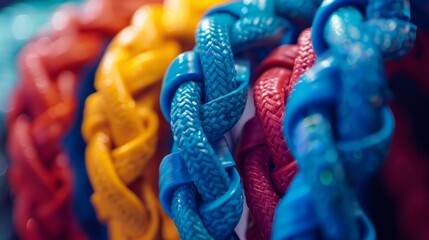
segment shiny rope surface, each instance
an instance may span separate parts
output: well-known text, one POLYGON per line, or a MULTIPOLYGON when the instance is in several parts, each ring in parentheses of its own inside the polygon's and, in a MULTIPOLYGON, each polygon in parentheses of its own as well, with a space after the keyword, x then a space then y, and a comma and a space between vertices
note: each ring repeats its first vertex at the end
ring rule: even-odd
POLYGON ((10 181, 15 197, 15 204, 14 211, 16 227, 22 239, 86 239, 75 218, 71 204, 71 196, 73 187, 73 175, 70 169, 69 161, 63 150, 61 143, 73 121, 76 105, 75 93, 80 78, 79 74, 83 66, 92 62, 98 56, 103 40, 114 34, 128 22, 132 12, 141 1, 118 1, 106 0, 102 1, 92 0, 77 8, 68 4, 55 14, 52 21, 52 30, 44 32, 24 47, 19 60, 19 66, 21 73, 19 85, 12 98, 12 110, 8 117, 7 121, 9 132, 7 143, 11 159, 10 174, 10 181))
POLYGON ((258 71, 260 76, 256 81, 253 92, 257 118, 247 123, 243 131, 242 144, 239 150, 239 161, 244 161, 244 186, 247 204, 251 213, 258 235, 254 236, 249 236, 254 230, 248 230, 248 237, 254 239, 270 239, 275 208, 298 170, 296 164, 288 150, 283 134, 283 121, 286 101, 297 79, 291 75, 296 73, 295 62, 303 69, 314 62, 314 55, 311 47, 310 30, 308 29, 302 32, 298 40, 298 46, 292 45, 285 45, 274 50, 270 55, 260 66, 258 71))
POLYGON ((171 1, 161 4, 140 8, 133 17, 132 24, 121 31, 109 46, 97 71, 95 85, 97 92, 88 97, 86 102, 82 132, 88 144, 86 151, 86 164, 90 180, 94 190, 92 198, 100 220, 108 225, 110 239, 178 239, 177 233, 171 220, 162 211, 156 196, 156 187, 151 184, 157 177, 152 168, 148 169, 148 165, 158 165, 162 151, 156 153, 158 141, 165 145, 168 140, 161 137, 165 131, 160 126, 158 103, 161 81, 169 63, 181 52, 193 46, 193 32, 201 15, 211 6, 221 1, 210 1, 203 3, 190 0, 171 1))
POLYGON ((238 173, 234 167, 234 161, 223 137, 238 121, 244 109, 250 72, 248 63, 239 53, 262 46, 271 46, 279 41, 289 24, 287 20, 274 14, 273 2, 255 2, 235 2, 212 10, 201 20, 196 35, 197 45, 193 52, 186 53, 178 57, 172 64, 166 76, 161 101, 164 115, 171 123, 176 146, 172 153, 163 160, 160 170, 161 199, 164 209, 173 217, 182 239, 226 239, 235 238, 234 229, 241 215, 242 207, 242 194, 238 173))
POLYGON ((297 236, 306 236, 312 239, 322 238, 331 239, 375 239, 375 233, 373 227, 360 206, 357 196, 360 187, 379 167, 386 156, 393 129, 393 118, 386 104, 386 86, 384 72, 383 59, 397 58, 407 53, 412 46, 415 36, 415 26, 409 23, 409 10, 405 1, 392 1, 374 0, 367 3, 359 2, 325 1, 316 14, 313 26, 313 43, 316 52, 320 57, 316 64, 301 77, 291 96, 287 107, 284 131, 290 148, 300 167, 300 171, 294 180, 286 197, 282 199, 276 214, 274 239, 292 239, 297 236), (295 212, 285 219, 281 212, 288 212, 299 207, 304 210, 295 212), (366 7, 366 20, 356 8, 366 7), (324 33, 326 41, 322 37, 319 33, 324 33))

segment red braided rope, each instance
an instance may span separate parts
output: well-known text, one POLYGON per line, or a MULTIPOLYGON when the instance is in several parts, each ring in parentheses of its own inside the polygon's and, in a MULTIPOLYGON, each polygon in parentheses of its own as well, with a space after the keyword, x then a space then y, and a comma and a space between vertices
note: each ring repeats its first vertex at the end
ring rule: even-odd
POLYGON ((296 55, 297 47, 292 45, 288 45, 277 48, 261 66, 262 75, 257 80, 254 87, 254 95, 256 115, 261 122, 265 138, 268 148, 266 154, 271 153, 271 160, 274 164, 274 168, 273 172, 277 177, 271 177, 278 193, 283 195, 293 176, 289 171, 285 171, 285 168, 296 168, 294 161, 286 145, 282 130, 283 121, 285 109, 285 100, 289 97, 290 89, 288 92, 292 70, 296 55), (281 67, 276 67, 280 64, 284 65, 281 67))
POLYGON ((254 95, 256 114, 257 118, 250 120, 244 128, 242 137, 243 141, 239 151, 239 159, 244 160, 244 186, 247 202, 251 216, 251 220, 247 234, 249 239, 269 239, 271 234, 274 212, 280 198, 284 194, 298 169, 286 145, 282 130, 286 100, 299 76, 314 63, 315 57, 311 44, 310 35, 310 30, 306 30, 299 36, 298 47, 292 45, 282 46, 273 51, 270 55, 261 65, 258 72, 261 73, 254 86, 254 95))
POLYGON ((94 0, 86 2, 81 9, 67 7, 59 11, 54 15, 52 24, 53 30, 42 35, 28 44, 20 54, 19 65, 22 80, 12 98, 12 111, 8 116, 7 123, 9 131, 7 144, 11 159, 9 180, 15 197, 14 221, 21 239, 87 239, 80 229, 72 212, 71 199, 73 178, 67 157, 62 149, 61 142, 73 122, 76 109, 76 91, 79 81, 82 67, 94 61, 101 52, 102 42, 111 37, 128 24, 131 16, 135 9, 141 5, 143 1, 134 1, 94 0))

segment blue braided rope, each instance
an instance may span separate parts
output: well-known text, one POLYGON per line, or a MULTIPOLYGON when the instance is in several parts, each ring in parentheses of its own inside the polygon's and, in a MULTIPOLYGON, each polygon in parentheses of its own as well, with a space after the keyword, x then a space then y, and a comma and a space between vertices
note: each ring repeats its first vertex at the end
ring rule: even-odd
MULTIPOLYGON (((410 50, 415 38, 415 27, 409 23, 409 9, 405 1, 371 0, 367 6, 367 22, 357 9, 349 6, 341 6, 342 3, 330 1, 325 4, 316 20, 323 20, 327 14, 331 14, 324 29, 326 43, 329 48, 309 71, 303 75, 292 93, 286 110, 285 133, 287 140, 300 168, 300 172, 286 195, 281 201, 277 210, 274 225, 274 239, 291 239, 297 236, 306 236, 310 239, 321 238, 316 233, 320 230, 324 239, 375 239, 375 233, 372 225, 363 212, 356 197, 359 186, 375 172, 386 157, 390 140, 393 130, 393 121, 391 113, 386 106, 387 88, 385 81, 383 59, 400 57, 410 50), (294 213, 286 220, 279 219, 281 212, 291 211, 301 204, 307 206, 308 211, 294 213), (286 224, 291 225, 297 229, 279 230, 286 224), (313 217, 316 212, 317 219, 305 224, 306 219, 313 217), (339 9, 331 10, 333 5, 339 9)), ((320 54, 324 50, 317 36, 313 36, 320 54)))
MULTIPOLYGON (((200 117, 199 105, 201 101, 202 90, 201 84, 192 81, 180 85, 176 92, 172 102, 171 123, 174 139, 194 183, 204 202, 213 202, 227 192, 231 183, 227 173, 208 139, 215 139, 206 133, 214 133, 218 136, 222 136, 234 126, 244 109, 245 104, 244 91, 242 97, 237 99, 225 97, 220 102, 216 100, 235 90, 235 66, 229 38, 229 30, 234 22, 232 16, 225 14, 216 14, 216 17, 209 17, 203 20, 197 33, 197 45, 195 51, 199 54, 204 75, 205 97, 204 101, 212 104, 206 105, 206 114, 210 114, 204 128, 208 130, 203 132, 203 126, 200 117), (210 122, 220 122, 221 124, 210 124, 210 122), (218 121, 227 116, 226 121, 218 121), (231 113, 235 114, 228 117, 231 113)), ((189 184, 176 190, 172 202, 172 215, 180 234, 183 239, 205 239, 213 237, 217 239, 226 239, 233 236, 234 227, 241 215, 242 198, 233 206, 224 206, 219 211, 223 216, 214 216, 212 212, 205 216, 200 216, 196 209, 196 202, 187 201, 189 194, 195 191, 189 184), (206 230, 200 229, 201 217, 204 218, 206 230), (230 222, 216 222, 216 219, 225 219, 226 215, 230 222), (184 202, 188 204, 183 208, 179 208, 184 202), (189 225, 200 226, 195 229, 189 225)))
MULTIPOLYGON (((201 87, 198 83, 192 82, 188 82, 179 87, 172 102, 171 123, 174 139, 191 176, 192 176, 195 185, 202 197, 204 201, 209 202, 213 201, 227 191, 230 184, 230 181, 226 172, 222 166, 208 140, 205 133, 202 131, 202 127, 199 115, 198 106, 201 101, 201 87)), ((224 129, 217 129, 224 133, 224 129)))
POLYGON ((203 81, 199 81, 199 71, 192 61, 195 57, 191 54, 181 56, 171 65, 161 96, 162 111, 170 121, 176 147, 179 152, 180 160, 175 152, 166 157, 159 168, 164 170, 160 172, 161 197, 164 209, 172 216, 183 239, 225 239, 236 238, 234 228, 241 215, 242 205, 241 187, 238 180, 238 173, 222 160, 227 151, 225 147, 219 147, 218 142, 238 121, 244 109, 246 101, 247 85, 237 83, 236 63, 242 52, 278 44, 287 29, 292 27, 285 15, 275 16, 274 1, 246 1, 233 3, 213 9, 202 19, 196 32, 196 45, 194 52, 198 57, 202 71, 203 81), (180 179, 176 185, 173 180, 175 177, 180 179), (229 194, 233 194, 233 198, 224 199, 229 194), (168 105, 171 100, 171 113, 168 105), (199 207, 205 205, 204 210, 199 207))
POLYGON ((196 37, 196 43, 195 52, 199 55, 204 75, 205 101, 210 101, 227 94, 235 89, 235 76, 236 72, 234 66, 234 61, 232 49, 230 42, 230 30, 235 20, 235 18, 229 14, 223 13, 218 13, 202 19, 197 30, 196 37))
POLYGON ((179 232, 182 239, 213 239, 206 229, 199 215, 197 205, 198 207, 197 200, 198 193, 194 186, 190 185, 185 185, 180 187, 175 191, 173 195, 173 199, 179 199, 182 201, 175 201, 173 200, 171 204, 173 209, 172 214, 172 218, 176 223, 179 232), (177 224, 182 222, 184 224, 177 224))

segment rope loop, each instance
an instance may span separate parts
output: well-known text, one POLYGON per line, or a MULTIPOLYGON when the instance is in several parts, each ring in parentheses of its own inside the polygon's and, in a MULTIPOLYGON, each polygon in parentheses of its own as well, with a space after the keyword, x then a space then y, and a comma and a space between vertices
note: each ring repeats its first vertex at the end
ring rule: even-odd
POLYGON ((313 44, 319 58, 313 67, 304 73, 298 69, 302 75, 290 97, 287 105, 284 132, 289 146, 301 170, 294 180, 286 197, 282 199, 278 209, 274 227, 279 230, 273 239, 290 239, 300 235, 308 235, 311 239, 321 235, 328 239, 375 239, 375 230, 363 211, 358 200, 358 190, 379 168, 386 157, 394 127, 393 117, 387 105, 388 92, 384 72, 383 59, 400 57, 411 48, 415 38, 415 26, 408 22, 406 4, 400 1, 372 1, 366 2, 350 0, 346 1, 325 1, 316 13, 312 36, 313 44), (290 211, 299 207, 307 210, 296 212, 286 219, 281 219, 278 214, 290 211), (286 230, 281 230, 283 224, 294 225, 286 230), (366 8, 367 12, 366 19, 361 10, 366 8), (386 22, 390 23, 391 29, 387 31, 386 22), (368 31, 369 27, 377 26, 374 31, 368 31), (390 35, 394 29, 399 36, 390 35), (318 216, 315 221, 312 213, 318 216), (386 48, 388 40, 391 46, 386 48), (305 222, 312 217, 313 221, 305 222), (316 33, 325 33, 320 36, 316 33))
POLYGON ((237 1, 211 9, 200 22, 195 33, 196 45, 193 52, 182 54, 171 64, 166 76, 161 94, 161 107, 165 118, 169 121, 173 131, 175 146, 172 154, 164 158, 160 175, 161 196, 164 209, 172 216, 183 240, 201 236, 205 238, 226 239, 233 237, 233 230, 241 215, 242 198, 238 193, 236 197, 237 207, 233 212, 225 206, 206 216, 196 210, 198 203, 211 204, 226 195, 234 181, 230 170, 224 167, 219 157, 220 153, 229 152, 227 145, 222 148, 214 148, 223 141, 223 136, 235 125, 241 116, 245 106, 250 75, 249 63, 245 59, 252 56, 260 57, 266 55, 267 51, 284 40, 285 36, 297 29, 286 17, 276 12, 274 1, 237 1), (175 184, 167 182, 174 176, 187 173, 190 180, 175 184), (181 168, 169 169, 175 165, 171 161, 179 161, 180 157, 187 171, 181 168), (188 194, 198 197, 190 202, 188 194), (201 227, 190 229, 189 225, 201 227), (181 169, 181 173, 173 173, 181 169), (211 222, 217 222, 215 227, 211 222))

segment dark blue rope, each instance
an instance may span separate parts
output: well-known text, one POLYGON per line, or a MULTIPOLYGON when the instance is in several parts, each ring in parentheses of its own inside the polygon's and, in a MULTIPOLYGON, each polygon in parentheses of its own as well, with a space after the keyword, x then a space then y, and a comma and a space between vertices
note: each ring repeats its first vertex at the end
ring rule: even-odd
POLYGON ((290 97, 286 112, 285 129, 286 138, 292 152, 299 165, 300 171, 286 195, 281 201, 276 213, 273 234, 275 239, 294 239, 299 236, 311 239, 375 239, 375 230, 361 208, 356 196, 359 187, 375 173, 386 157, 393 129, 393 118, 386 104, 387 94, 383 60, 402 56, 410 50, 415 39, 415 26, 409 23, 409 9, 405 1, 371 0, 365 5, 360 1, 349 0, 345 1, 326 1, 316 14, 313 32, 313 41, 316 52, 320 57, 314 66, 301 77, 290 97), (309 210, 301 212, 292 210, 304 206, 309 210), (366 20, 360 10, 366 6, 366 20), (285 219, 281 219, 285 212, 292 215, 285 219), (324 39, 316 33, 324 33, 324 39))

